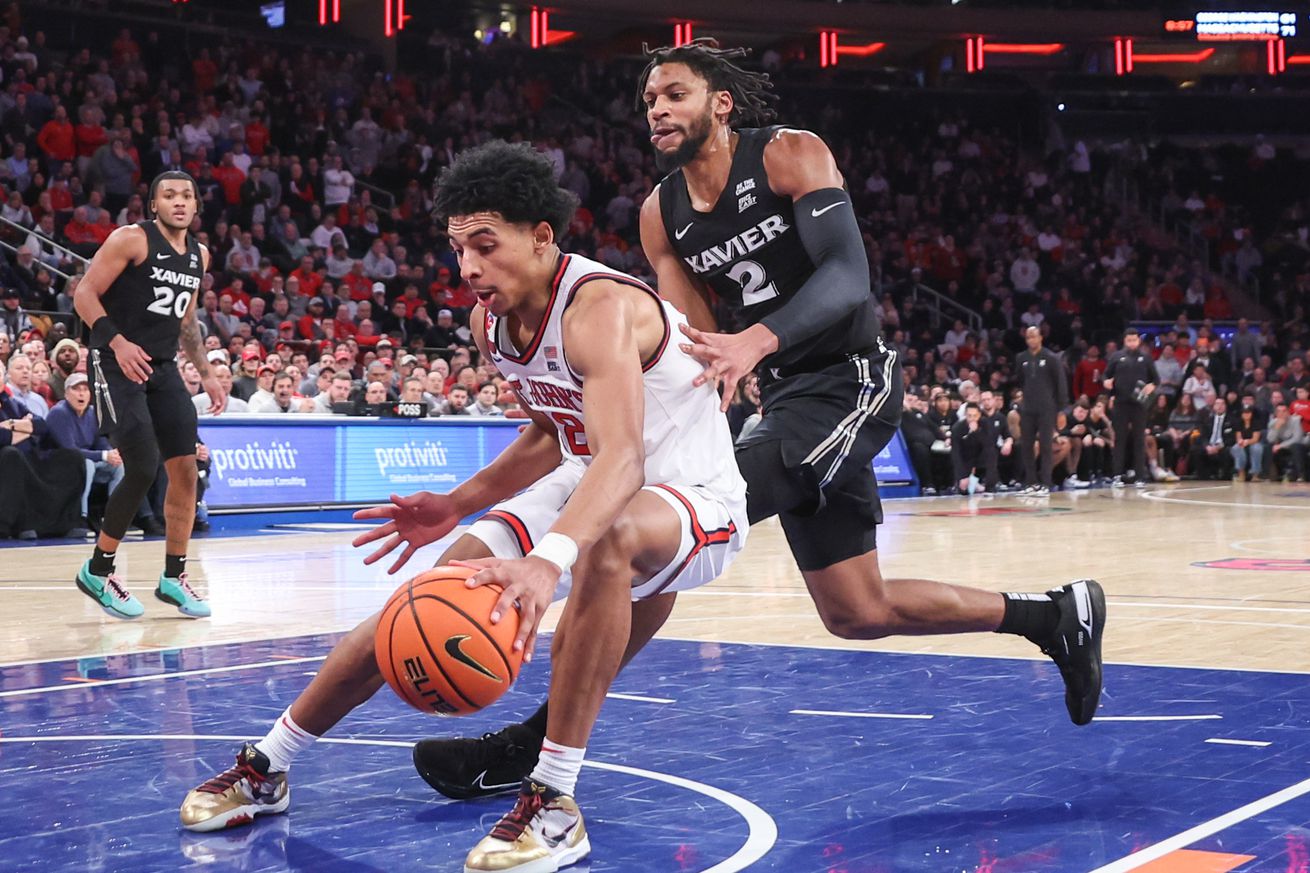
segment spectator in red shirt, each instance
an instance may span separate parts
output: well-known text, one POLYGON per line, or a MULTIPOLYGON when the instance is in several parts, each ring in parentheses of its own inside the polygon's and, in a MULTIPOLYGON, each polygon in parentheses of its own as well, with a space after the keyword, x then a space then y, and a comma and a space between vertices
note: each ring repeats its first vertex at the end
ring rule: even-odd
POLYGON ((43 125, 37 136, 37 146, 47 158, 47 169, 53 174, 58 166, 65 161, 73 161, 76 157, 76 141, 74 127, 68 119, 66 109, 61 105, 56 107, 52 118, 43 125))
POLYGON ((223 189, 226 202, 229 206, 241 203, 240 191, 246 175, 233 164, 234 156, 230 152, 224 154, 218 166, 213 168, 212 173, 213 177, 218 180, 223 189))
POLYGON ((86 171, 92 157, 99 148, 108 142, 108 134, 104 127, 96 120, 94 114, 95 110, 89 107, 84 107, 80 113, 80 122, 74 129, 74 134, 79 175, 85 177, 86 171))
POLYGON ((1295 389, 1295 398, 1289 406, 1291 414, 1301 417, 1304 433, 1310 433, 1310 388, 1302 386, 1295 389))
POLYGON ((1087 349, 1087 354, 1075 367, 1073 386, 1073 398, 1086 397, 1090 400, 1094 399, 1101 391, 1102 376, 1106 369, 1108 363, 1100 356, 1100 348, 1094 344, 1087 349))
POLYGON ((1225 320, 1233 318, 1234 314, 1231 305, 1222 289, 1215 287, 1211 287, 1203 309, 1205 318, 1215 320, 1225 320))
POLYGON ((290 277, 297 280, 299 293, 304 296, 311 297, 317 296, 324 280, 322 275, 315 270, 312 256, 306 255, 300 259, 300 266, 291 272, 290 277))
POLYGON ((247 150, 252 156, 259 157, 265 154, 270 135, 269 130, 265 125, 262 116, 256 116, 245 126, 245 141, 247 150))
POLYGON ((199 56, 192 64, 196 88, 202 95, 211 91, 214 87, 218 72, 218 67, 211 58, 208 48, 202 48, 199 56))
POLYGON ((361 260, 355 260, 350 270, 341 281, 341 285, 348 290, 349 299, 353 301, 367 300, 371 299, 373 281, 364 274, 363 264, 361 260))
POLYGON ((77 207, 74 211, 73 218, 65 225, 63 233, 70 247, 80 253, 84 250, 78 247, 98 246, 99 242, 98 235, 91 223, 87 221, 87 213, 84 207, 77 207))

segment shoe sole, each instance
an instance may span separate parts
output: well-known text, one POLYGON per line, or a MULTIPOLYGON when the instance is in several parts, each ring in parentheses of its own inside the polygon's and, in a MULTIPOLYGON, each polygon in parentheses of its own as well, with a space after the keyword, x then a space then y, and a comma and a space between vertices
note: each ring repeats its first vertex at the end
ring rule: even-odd
POLYGON ((1091 648, 1094 668, 1093 691, 1082 696, 1076 711, 1074 706, 1069 705, 1070 717, 1076 725, 1083 726, 1092 721, 1098 709, 1103 683, 1102 672, 1102 640, 1106 616, 1105 595, 1102 587, 1096 580, 1088 579, 1073 583, 1070 595, 1074 597, 1081 624, 1085 617, 1090 625, 1091 648))
POLYGON ((105 605, 99 600, 99 596, 82 581, 79 574, 74 581, 78 588, 85 594, 99 607, 107 614, 118 619, 130 621, 140 618, 141 614, 133 615, 125 614, 105 605))
MULTIPOLYGON (((561 869, 572 865, 588 857, 591 851, 589 836, 584 836, 582 840, 575 846, 555 856, 549 856, 530 863, 511 868, 505 868, 505 873, 555 873, 561 869)), ((475 868, 464 865, 464 873, 488 873, 487 868, 481 869, 475 868)))
POLYGON ((207 609, 203 612, 189 612, 184 604, 180 604, 166 596, 158 588, 154 590, 154 595, 157 600, 175 607, 179 613, 186 617, 195 619, 211 617, 211 611, 207 609))
POLYGON ((254 804, 238 807, 199 823, 191 824, 182 823, 183 828, 193 832, 204 833, 238 827, 252 823, 257 815, 282 814, 289 808, 290 800, 290 788, 281 800, 271 806, 254 804))
POLYGON ((418 774, 429 786, 447 798, 454 800, 467 800, 516 794, 521 786, 521 779, 512 784, 504 787, 482 788, 466 785, 458 785, 444 780, 431 771, 419 757, 419 744, 415 744, 412 755, 413 763, 418 774))

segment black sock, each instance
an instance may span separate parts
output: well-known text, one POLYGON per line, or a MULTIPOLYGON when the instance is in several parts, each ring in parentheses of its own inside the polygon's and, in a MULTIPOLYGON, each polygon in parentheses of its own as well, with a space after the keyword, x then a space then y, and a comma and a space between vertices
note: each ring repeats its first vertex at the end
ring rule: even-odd
POLYGON ((98 576, 107 576, 113 573, 115 564, 116 552, 106 552, 96 545, 91 559, 89 569, 91 574, 98 576))
POLYGON ((1044 639, 1052 634, 1060 619, 1059 607, 1047 594, 1022 594, 1004 593, 1005 614, 996 632, 1020 635, 1033 639, 1044 639))
POLYGON ((546 734, 548 710, 548 699, 539 708, 536 712, 522 723, 524 726, 529 728, 544 738, 546 734))
POLYGON ((164 575, 169 578, 175 579, 180 578, 182 574, 186 572, 186 561, 187 559, 185 555, 172 555, 166 554, 164 575))

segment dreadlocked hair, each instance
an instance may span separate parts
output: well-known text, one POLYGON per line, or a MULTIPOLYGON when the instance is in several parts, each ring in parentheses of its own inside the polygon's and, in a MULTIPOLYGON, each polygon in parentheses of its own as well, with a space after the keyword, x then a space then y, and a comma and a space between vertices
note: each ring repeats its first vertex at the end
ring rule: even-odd
POLYGON ((546 222, 551 226, 557 239, 563 236, 570 223, 578 202, 576 196, 557 184, 551 160, 525 143, 510 144, 501 140, 494 140, 460 153, 452 164, 443 171, 437 183, 434 213, 444 220, 459 215, 471 215, 483 212, 498 213, 511 224, 546 222))
POLYGON ((734 61, 750 56, 751 50, 744 47, 721 49, 714 38, 702 37, 680 46, 667 46, 651 49, 643 43, 643 52, 651 58, 638 80, 636 102, 638 111, 645 111, 644 93, 648 79, 655 68, 666 63, 683 63, 706 81, 712 91, 729 91, 733 100, 733 108, 728 118, 729 127, 761 126, 776 118, 773 106, 778 100, 768 73, 745 70, 734 61))

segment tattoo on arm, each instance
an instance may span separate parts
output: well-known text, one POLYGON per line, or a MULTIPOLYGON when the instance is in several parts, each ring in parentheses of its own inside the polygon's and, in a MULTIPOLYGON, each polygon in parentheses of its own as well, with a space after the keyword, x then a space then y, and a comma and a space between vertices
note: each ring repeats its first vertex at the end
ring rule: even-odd
POLYGON ((196 368, 202 378, 209 376, 209 366, 197 317, 193 308, 181 321, 181 339, 182 345, 188 358, 196 368))

